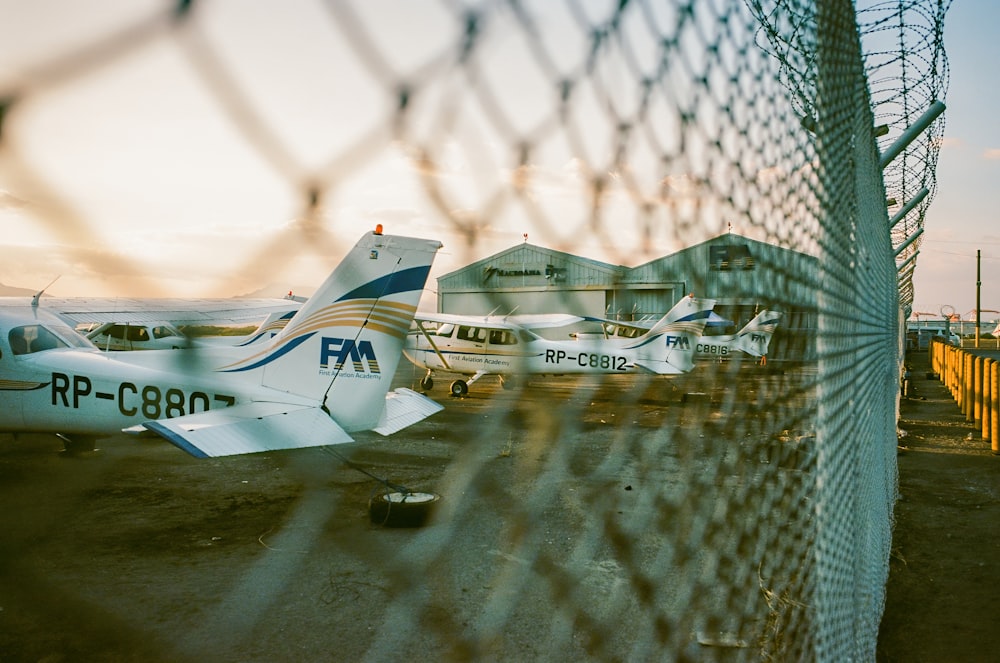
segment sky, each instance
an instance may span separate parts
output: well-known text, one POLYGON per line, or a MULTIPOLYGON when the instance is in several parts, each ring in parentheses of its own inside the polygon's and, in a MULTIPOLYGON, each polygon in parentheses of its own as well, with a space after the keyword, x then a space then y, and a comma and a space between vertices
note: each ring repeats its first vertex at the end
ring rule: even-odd
POLYGON ((925 218, 925 229, 914 275, 914 311, 940 315, 942 306, 950 306, 966 320, 976 306, 977 251, 981 252, 981 275, 980 304, 982 320, 1000 319, 1000 244, 1000 123, 996 110, 1000 101, 1000 72, 994 63, 1000 62, 1000 44, 994 26, 1000 25, 1000 4, 984 0, 957 0, 951 5, 945 20, 945 40, 950 70, 950 82, 947 94, 945 139, 939 158, 937 173, 938 190, 925 218))
MULTIPOLYGON (((537 73, 539 60, 561 73, 573 70, 587 54, 585 32, 566 4, 595 22, 612 2, 538 3, 552 27, 544 38, 559 45, 541 56, 513 30, 494 30, 480 50, 491 54, 473 74, 490 83, 469 96, 470 70, 456 67, 454 54, 441 48, 462 41, 462 2, 334 2, 336 20, 315 0, 288 0, 277 13, 269 2, 197 2, 197 30, 173 30, 163 21, 148 21, 164 3, 133 0, 0 2, 0 98, 15 96, 0 131, 0 225, 7 235, 0 249, 0 284, 36 290, 52 282, 49 293, 62 296, 231 296, 274 285, 273 292, 314 287, 361 233, 381 222, 389 232, 439 239, 446 244, 432 271, 432 278, 524 241, 632 267, 725 231, 725 210, 696 217, 715 220, 691 232, 659 231, 637 219, 636 205, 620 192, 626 174, 648 189, 641 173, 657 171, 656 155, 638 148, 629 153, 631 173, 614 172, 602 219, 591 219, 585 173, 594 166, 573 153, 598 154, 613 138, 598 130, 536 143, 531 177, 543 194, 532 200, 513 200, 496 192, 497 171, 509 178, 511 147, 495 140, 496 117, 513 123, 509 135, 530 135, 551 109, 548 81, 537 73), (408 101, 405 127, 393 125, 398 79, 403 77, 420 92, 408 101), (438 143, 434 172, 421 172, 418 148, 427 139, 438 143), (317 177, 325 194, 311 210, 305 192, 317 177), (471 110, 462 118, 451 117, 449 101, 463 96, 471 110), (515 66, 529 52, 536 67, 515 66), (134 24, 128 41, 112 38, 134 24), (207 43, 217 60, 199 58, 207 43), (498 89, 519 91, 517 95, 492 94, 498 89), (418 140, 399 141, 392 131, 418 140)), ((938 190, 928 212, 914 279, 914 311, 936 313, 946 304, 963 315, 975 307, 976 250, 982 250, 982 309, 1000 309, 1000 224, 993 218, 1000 204, 1000 124, 994 119, 1000 88, 992 63, 1000 62, 1000 43, 990 31, 1000 23, 1000 7, 985 0, 955 0, 945 21, 945 40, 950 66, 945 136, 938 166, 938 190)), ((604 75, 613 104, 635 105, 627 85, 615 83, 628 64, 611 60, 604 75)), ((676 200, 672 221, 689 219, 682 172, 671 183, 676 200)), ((602 124, 597 101, 574 104, 581 126, 602 124)), ((662 13, 653 19, 671 24, 670 3, 648 3, 662 13)), ((644 29, 632 30, 634 52, 641 54, 644 29)), ((697 168, 698 155, 680 161, 697 168)))

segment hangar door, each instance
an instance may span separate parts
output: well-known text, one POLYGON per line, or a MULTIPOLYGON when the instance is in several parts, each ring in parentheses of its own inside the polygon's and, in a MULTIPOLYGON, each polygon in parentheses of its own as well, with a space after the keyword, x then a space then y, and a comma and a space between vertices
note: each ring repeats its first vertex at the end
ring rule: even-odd
POLYGON ((645 317, 659 318, 666 314, 680 298, 683 294, 677 293, 676 288, 651 288, 649 289, 620 289, 607 292, 607 316, 611 318, 619 317, 624 320, 647 318, 645 317))
POLYGON ((519 314, 532 314, 565 313, 598 316, 604 315, 605 290, 563 290, 549 289, 545 290, 487 291, 452 293, 441 293, 440 298, 440 311, 445 313, 483 315, 494 312, 499 315, 515 312, 519 314))

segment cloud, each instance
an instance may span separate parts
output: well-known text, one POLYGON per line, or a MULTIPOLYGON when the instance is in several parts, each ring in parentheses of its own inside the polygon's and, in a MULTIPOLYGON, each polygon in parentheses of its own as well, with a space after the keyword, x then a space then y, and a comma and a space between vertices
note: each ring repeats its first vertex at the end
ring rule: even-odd
POLYGON ((986 150, 983 154, 983 158, 989 160, 993 160, 1000 159, 1000 148, 992 148, 986 150))
POLYGON ((947 149, 964 147, 965 143, 961 138, 940 136, 935 139, 936 145, 939 149, 947 149))
POLYGON ((0 209, 19 209, 27 207, 27 202, 11 193, 10 191, 4 189, 0 189, 0 209))

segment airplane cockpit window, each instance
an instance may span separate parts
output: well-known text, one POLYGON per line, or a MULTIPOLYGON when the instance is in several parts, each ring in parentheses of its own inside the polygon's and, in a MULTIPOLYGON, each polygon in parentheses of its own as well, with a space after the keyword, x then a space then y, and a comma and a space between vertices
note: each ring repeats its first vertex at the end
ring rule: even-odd
POLYGON ((518 341, 516 336, 511 331, 505 330, 491 330, 490 332, 489 341, 491 345, 510 345, 517 344, 518 341))
POLYGON ((144 342, 150 340, 148 331, 145 327, 137 326, 127 326, 127 332, 128 340, 135 342, 144 342))
POLYGON ((153 338, 159 339, 174 336, 181 336, 180 332, 167 326, 160 325, 152 328, 153 338))
POLYGON ((465 340, 480 343, 484 343, 486 340, 486 334, 487 330, 482 328, 463 326, 459 326, 456 338, 460 340, 465 340))
POLYGON ((630 339, 637 338, 644 333, 643 329, 637 327, 621 324, 615 324, 612 323, 603 325, 606 337, 612 337, 616 336, 620 338, 626 338, 630 339))
POLYGON ((57 335, 42 325, 34 324, 13 328, 9 333, 8 340, 14 355, 23 355, 63 347, 69 347, 68 343, 57 335))
POLYGON ((433 332, 434 335, 444 337, 451 337, 454 331, 455 325, 446 323, 438 327, 437 330, 433 332))

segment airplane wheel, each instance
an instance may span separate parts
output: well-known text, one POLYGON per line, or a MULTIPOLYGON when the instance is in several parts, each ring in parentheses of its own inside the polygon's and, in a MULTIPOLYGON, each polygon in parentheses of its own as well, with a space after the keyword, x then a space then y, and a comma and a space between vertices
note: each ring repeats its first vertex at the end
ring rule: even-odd
POLYGON ((421 388, 428 391, 433 388, 434 382, 431 376, 428 375, 421 379, 420 384, 421 388))
POLYGON ((455 397, 463 397, 467 395, 468 391, 468 387, 466 383, 462 380, 456 380, 450 384, 451 395, 455 397))
POLYGON ((417 492, 381 492, 372 496, 369 501, 369 515, 372 523, 388 527, 419 527, 426 524, 441 496, 435 493, 417 492))
POLYGON ((500 382, 503 389, 508 390, 516 389, 518 385, 516 377, 510 376, 501 376, 500 382))
POLYGON ((57 434, 57 436, 63 443, 64 449, 64 453, 68 455, 73 455, 81 453, 92 452, 96 450, 96 438, 89 436, 80 436, 70 437, 63 434, 57 434))

